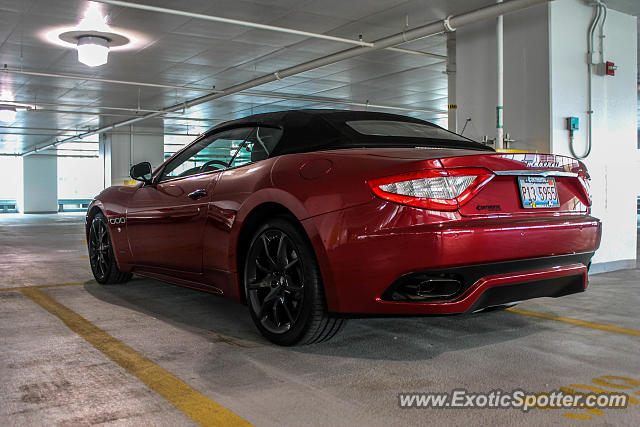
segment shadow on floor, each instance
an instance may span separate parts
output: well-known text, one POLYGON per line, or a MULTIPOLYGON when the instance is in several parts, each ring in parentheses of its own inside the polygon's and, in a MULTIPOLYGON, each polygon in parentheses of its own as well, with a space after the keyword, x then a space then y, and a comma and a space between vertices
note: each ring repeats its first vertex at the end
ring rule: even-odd
MULTIPOLYGON (((490 312, 463 316, 394 318, 351 319, 343 330, 330 341, 309 346, 281 348, 281 350, 291 352, 377 360, 426 360, 448 352, 482 347, 517 339, 552 328, 536 320, 503 312, 490 312)), ((148 279, 135 278, 125 285, 103 286, 94 284, 85 286, 87 292, 102 301, 131 309, 157 318, 174 326, 199 335, 212 342, 223 342, 232 346, 250 349, 272 345, 258 333, 245 306, 217 296, 148 279)))

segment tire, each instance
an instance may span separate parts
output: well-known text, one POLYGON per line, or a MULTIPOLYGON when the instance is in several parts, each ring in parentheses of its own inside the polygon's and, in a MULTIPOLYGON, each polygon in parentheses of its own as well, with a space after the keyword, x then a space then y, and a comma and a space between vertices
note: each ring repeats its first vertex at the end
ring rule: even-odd
POLYGON ((317 343, 331 339, 342 327, 347 320, 329 316, 319 267, 312 247, 305 234, 300 228, 285 217, 276 217, 267 221, 254 233, 245 257, 243 276, 244 292, 251 316, 258 330, 271 342, 282 346, 303 345, 317 343))
POLYGON ((117 284, 127 282, 133 274, 120 271, 117 265, 113 250, 113 246, 107 221, 105 217, 102 213, 98 213, 93 218, 90 225, 88 237, 88 246, 90 263, 92 272, 96 281, 101 284, 117 284))

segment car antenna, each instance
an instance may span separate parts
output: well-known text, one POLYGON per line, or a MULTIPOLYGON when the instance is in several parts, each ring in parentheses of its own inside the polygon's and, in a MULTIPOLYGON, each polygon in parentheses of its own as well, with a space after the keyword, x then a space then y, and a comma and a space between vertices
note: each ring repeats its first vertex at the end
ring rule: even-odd
POLYGON ((463 127, 463 128, 460 134, 461 136, 463 135, 468 123, 472 121, 471 117, 470 117, 466 119, 465 124, 463 127))

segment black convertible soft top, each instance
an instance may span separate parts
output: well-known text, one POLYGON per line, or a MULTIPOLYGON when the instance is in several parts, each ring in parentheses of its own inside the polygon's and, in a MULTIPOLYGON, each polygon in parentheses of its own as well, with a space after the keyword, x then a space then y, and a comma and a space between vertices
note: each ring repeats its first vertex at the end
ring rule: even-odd
POLYGON ((269 156, 315 151, 351 148, 417 147, 457 148, 486 151, 494 151, 492 148, 450 132, 452 138, 424 138, 370 135, 361 134, 353 129, 347 122, 358 121, 396 121, 420 124, 442 129, 436 125, 426 121, 406 116, 379 112, 324 109, 305 109, 303 110, 291 110, 253 115, 220 124, 212 129, 213 132, 229 128, 252 125, 281 128, 283 132, 282 137, 269 156))

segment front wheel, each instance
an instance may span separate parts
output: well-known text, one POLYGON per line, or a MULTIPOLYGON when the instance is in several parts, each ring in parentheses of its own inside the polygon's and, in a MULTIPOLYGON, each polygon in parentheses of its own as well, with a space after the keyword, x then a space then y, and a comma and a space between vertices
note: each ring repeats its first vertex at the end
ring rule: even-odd
POLYGON ((89 258, 92 272, 96 281, 101 284, 114 284, 126 282, 132 277, 132 274, 120 271, 115 260, 114 251, 106 218, 102 213, 98 213, 92 219, 89 230, 88 241, 89 258))
POLYGON ((251 316, 258 329, 269 340, 279 345, 310 344, 327 340, 334 336, 344 324, 344 319, 329 317, 319 268, 311 245, 302 231, 287 219, 279 217, 269 220, 256 231, 251 241, 244 264, 244 289, 251 316))

